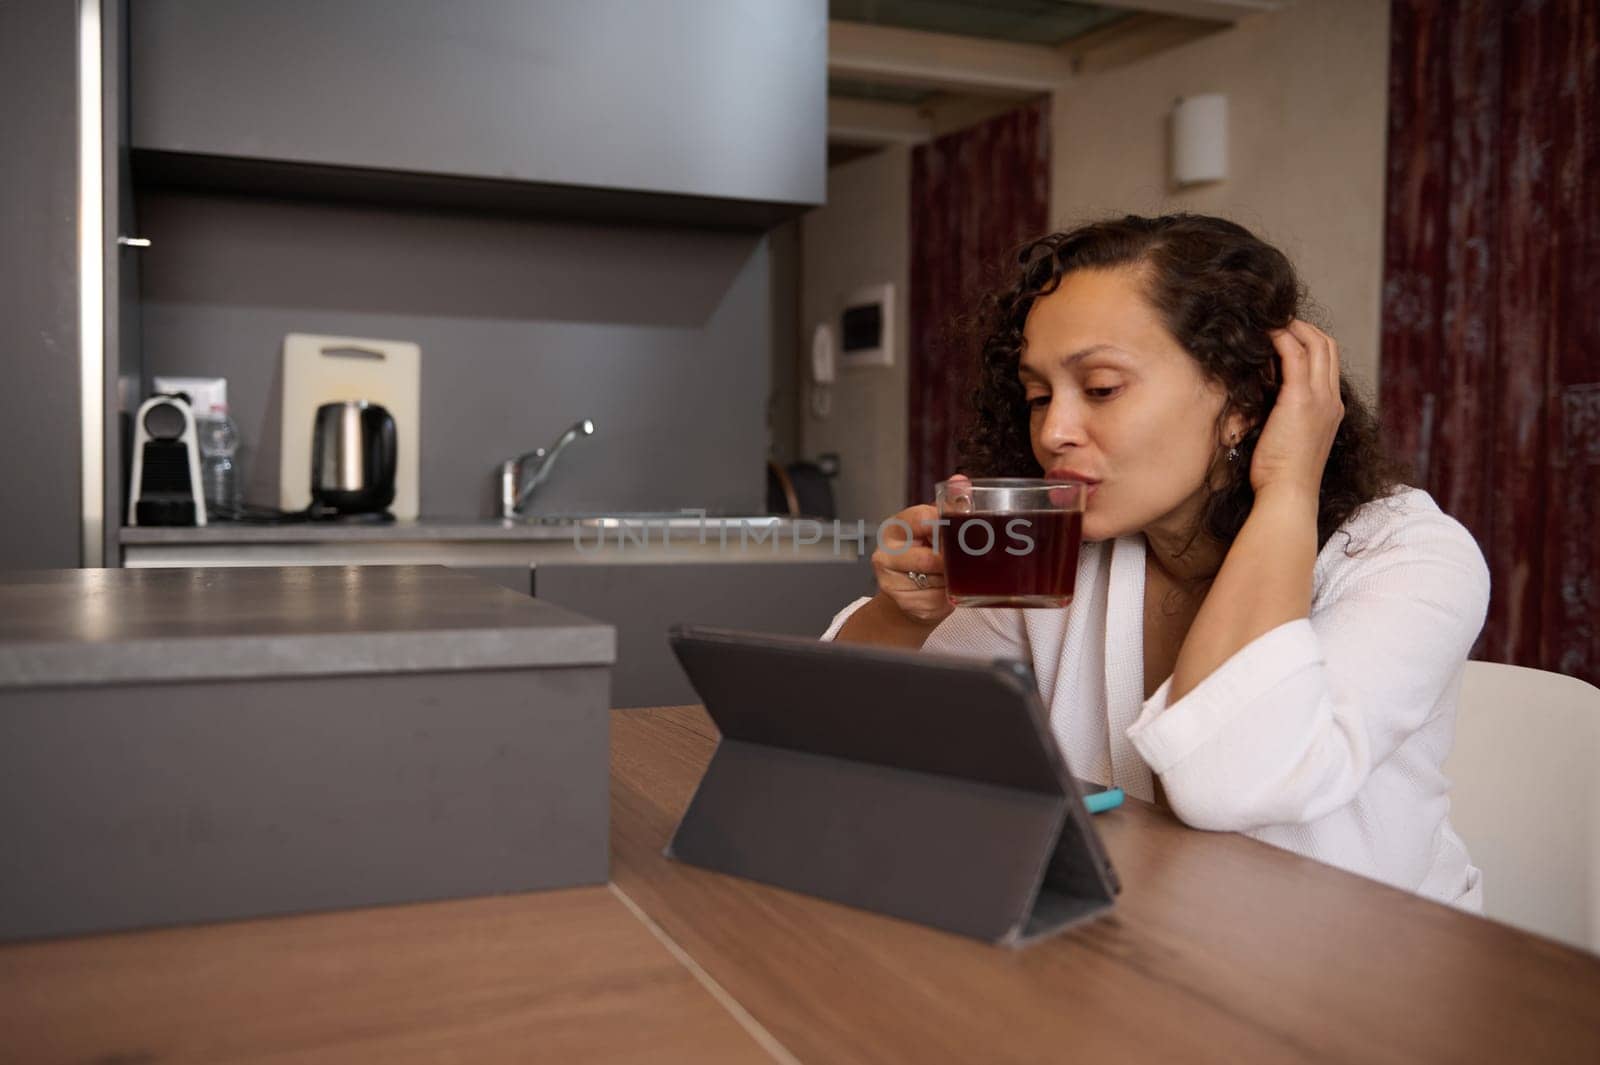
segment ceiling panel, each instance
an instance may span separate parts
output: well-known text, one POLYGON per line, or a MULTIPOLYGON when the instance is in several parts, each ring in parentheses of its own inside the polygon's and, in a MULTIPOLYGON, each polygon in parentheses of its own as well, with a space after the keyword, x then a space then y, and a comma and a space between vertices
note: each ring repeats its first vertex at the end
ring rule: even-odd
POLYGON ((830 97, 877 100, 886 102, 916 105, 924 103, 935 95, 935 90, 913 86, 874 82, 847 78, 829 77, 828 82, 828 93, 830 97))
POLYGON ((829 19, 1034 44, 1054 45, 1128 16, 1128 12, 1115 8, 1066 0, 829 0, 829 19))

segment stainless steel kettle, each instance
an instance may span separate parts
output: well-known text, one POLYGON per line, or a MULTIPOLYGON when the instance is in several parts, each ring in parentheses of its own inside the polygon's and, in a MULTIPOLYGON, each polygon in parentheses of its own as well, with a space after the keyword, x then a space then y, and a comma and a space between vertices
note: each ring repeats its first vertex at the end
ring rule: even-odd
POLYGON ((314 422, 311 481, 312 511, 330 511, 338 515, 380 515, 386 513, 395 496, 397 437, 394 419, 384 407, 359 400, 321 404, 316 411, 314 422))

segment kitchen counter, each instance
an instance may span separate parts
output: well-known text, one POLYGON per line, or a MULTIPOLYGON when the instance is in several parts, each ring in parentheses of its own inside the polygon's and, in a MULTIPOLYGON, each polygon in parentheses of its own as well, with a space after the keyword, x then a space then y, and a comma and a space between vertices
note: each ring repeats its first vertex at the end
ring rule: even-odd
POLYGON ((444 566, 608 623, 615 628, 618 654, 612 677, 616 706, 651 705, 693 696, 666 639, 671 625, 682 622, 800 635, 820 635, 836 611, 875 586, 867 558, 875 531, 842 526, 837 541, 831 528, 773 517, 705 519, 703 543, 700 518, 690 516, 663 523, 595 521, 563 525, 486 520, 432 519, 383 525, 307 524, 272 526, 221 523, 201 528, 122 529, 123 565, 129 569, 364 566, 444 566))
POLYGON ((609 666, 615 658, 614 630, 567 610, 438 567, 305 567, 284 569, 0 571, 0 689, 182 681, 216 678, 315 676, 557 666, 609 666))
POLYGON ((14 571, 0 574, 0 775, 10 800, 0 806, 0 940, 602 883, 607 875, 607 703, 616 644, 612 626, 442 567, 293 567, 256 569, 14 571))
MULTIPOLYGON (((422 541, 493 542, 579 542, 588 548, 616 544, 626 536, 628 544, 663 543, 663 536, 680 545, 698 544, 703 527, 706 542, 738 545, 742 529, 748 543, 761 536, 759 547, 766 548, 768 537, 774 535, 786 545, 800 532, 809 537, 820 529, 823 543, 831 543, 832 523, 771 516, 715 517, 661 515, 647 517, 619 516, 517 520, 491 519, 425 518, 381 524, 323 522, 264 524, 218 521, 203 527, 124 527, 118 537, 124 545, 303 543, 385 543, 422 541)), ((876 532, 870 528, 858 529, 856 523, 839 522, 841 539, 856 543, 876 532)))
POLYGON ((813 561, 856 558, 871 552, 877 528, 864 522, 828 522, 770 516, 728 517, 671 516, 660 514, 516 521, 494 519, 426 518, 382 524, 299 523, 276 525, 218 522, 202 527, 131 527, 119 531, 124 565, 131 567, 319 565, 445 565, 460 568, 529 568, 544 562, 627 564, 677 562, 813 561))

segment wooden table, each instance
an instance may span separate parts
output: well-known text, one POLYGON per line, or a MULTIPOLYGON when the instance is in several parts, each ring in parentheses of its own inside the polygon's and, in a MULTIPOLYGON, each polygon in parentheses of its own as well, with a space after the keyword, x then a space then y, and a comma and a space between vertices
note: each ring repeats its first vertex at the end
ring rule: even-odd
POLYGON ((713 749, 716 732, 701 709, 614 712, 612 881, 745 1008, 792 1057, 805 1062, 1145 1062, 1579 1062, 1600 1063, 1600 959, 1244 838, 1196 831, 1137 801, 1095 819, 1125 886, 1113 915, 1021 951, 1011 951, 668 861, 660 855, 713 749))
POLYGON ((120 1065, 360 1062, 383 1063, 607 1062, 652 1063, 674 1058, 714 1063, 770 1063, 769 1053, 613 889, 603 886, 440 903, 401 906, 14 945, 0 948, 0 1062, 120 1065))
POLYGON ((1600 959, 1440 906, 1240 837, 1195 832, 1140 802, 1096 818, 1126 887, 1112 916, 1016 952, 668 861, 660 855, 714 746, 714 730, 697 707, 614 713, 611 886, 0 946, 0 1062, 684 1062, 1393 1061, 1600 1061, 1600 959))

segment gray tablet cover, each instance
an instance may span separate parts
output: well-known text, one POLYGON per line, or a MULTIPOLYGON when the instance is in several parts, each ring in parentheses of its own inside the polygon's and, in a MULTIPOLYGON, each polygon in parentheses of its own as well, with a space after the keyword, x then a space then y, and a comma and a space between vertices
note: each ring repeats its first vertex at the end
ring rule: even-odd
POLYGON ((951 658, 915 652, 676 625, 669 634, 673 649, 722 737, 666 854, 671 858, 999 943, 1019 945, 1111 909, 1118 883, 1074 780, 1051 735, 1030 668, 1019 662, 951 658))

